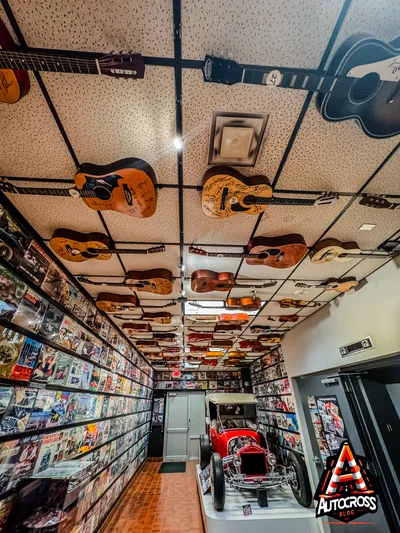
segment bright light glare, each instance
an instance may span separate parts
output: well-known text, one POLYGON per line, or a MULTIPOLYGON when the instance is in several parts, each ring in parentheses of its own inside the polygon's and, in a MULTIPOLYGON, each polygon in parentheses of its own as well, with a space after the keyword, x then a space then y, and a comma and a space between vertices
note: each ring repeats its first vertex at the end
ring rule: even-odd
POLYGON ((180 137, 176 137, 173 141, 173 143, 176 149, 178 150, 182 150, 183 146, 183 139, 180 137))

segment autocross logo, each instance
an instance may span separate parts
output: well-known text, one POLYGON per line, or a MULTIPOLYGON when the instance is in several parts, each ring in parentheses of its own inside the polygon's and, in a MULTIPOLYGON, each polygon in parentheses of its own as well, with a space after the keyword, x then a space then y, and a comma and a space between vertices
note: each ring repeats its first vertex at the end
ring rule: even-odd
POLYGON ((326 515, 343 522, 347 523, 367 513, 375 513, 378 508, 378 504, 372 476, 366 468, 366 458, 355 455, 351 445, 348 441, 344 441, 337 455, 329 457, 314 498, 318 501, 316 512, 316 518, 326 515))

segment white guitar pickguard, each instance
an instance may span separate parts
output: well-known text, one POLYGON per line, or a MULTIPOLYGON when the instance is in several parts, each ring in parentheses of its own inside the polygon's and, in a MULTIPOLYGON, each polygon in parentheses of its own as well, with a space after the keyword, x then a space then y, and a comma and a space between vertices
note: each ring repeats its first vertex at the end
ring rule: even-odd
POLYGON ((378 73, 382 81, 391 81, 396 82, 400 80, 400 55, 388 59, 373 63, 361 65, 355 67, 349 71, 347 75, 348 77, 361 78, 370 73, 378 73))

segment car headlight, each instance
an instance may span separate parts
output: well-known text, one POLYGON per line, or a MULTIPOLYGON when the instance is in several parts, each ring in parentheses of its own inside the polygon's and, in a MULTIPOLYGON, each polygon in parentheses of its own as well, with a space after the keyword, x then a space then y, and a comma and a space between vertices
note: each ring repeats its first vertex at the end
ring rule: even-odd
POLYGON ((238 468, 241 466, 241 460, 240 456, 236 455, 234 455, 233 462, 234 466, 238 468))
POLYGON ((268 461, 270 466, 272 467, 276 466, 277 462, 277 458, 276 457, 273 453, 269 453, 268 456, 268 461))

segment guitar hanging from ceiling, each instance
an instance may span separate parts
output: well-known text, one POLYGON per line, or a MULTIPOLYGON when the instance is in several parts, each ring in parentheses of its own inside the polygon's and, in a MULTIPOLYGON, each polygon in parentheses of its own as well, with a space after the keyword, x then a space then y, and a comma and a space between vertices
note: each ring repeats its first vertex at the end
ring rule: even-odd
MULTIPOLYGON (((148 322, 165 325, 170 324, 172 320, 172 314, 168 312, 160 312, 156 313, 144 313, 139 316, 126 315, 126 316, 116 314, 113 318, 125 321, 126 320, 130 320, 130 321, 134 320, 148 322)), ((176 305, 173 302, 172 305, 176 305)))
POLYGON ((265 288, 275 286, 278 282, 275 280, 256 280, 240 279, 235 281, 235 274, 231 272, 224 272, 220 273, 209 270, 197 270, 192 273, 191 280, 191 288, 193 292, 204 293, 215 291, 229 291, 234 288, 264 289, 265 288), (242 281, 245 283, 240 283, 237 281, 242 281))
POLYGON ((400 70, 398 66, 400 59, 400 50, 367 34, 361 33, 349 38, 342 44, 334 55, 327 71, 323 73, 319 71, 273 67, 243 67, 234 60, 221 58, 206 54, 203 70, 204 81, 227 84, 244 83, 318 92, 316 103, 321 116, 327 121, 334 122, 355 119, 366 134, 374 139, 387 138, 400 134, 400 70))
POLYGON ((115 54, 105 55, 96 59, 83 58, 81 53, 69 52, 61 54, 50 51, 52 50, 38 51, 20 50, 13 40, 5 25, 0 18, 0 102, 7 103, 16 103, 29 92, 30 86, 29 76, 26 71, 36 71, 64 73, 103 75, 117 78, 138 79, 144 77, 145 69, 143 58, 139 53, 115 54))
POLYGON ((74 177, 76 187, 64 188, 38 188, 13 186, 7 179, 0 177, 0 190, 5 193, 82 198, 86 205, 95 211, 111 210, 139 218, 146 218, 152 216, 156 210, 157 200, 155 185, 156 178, 153 169, 143 160, 136 158, 126 158, 107 165, 97 165, 89 163, 82 163, 74 177))
POLYGON ((358 285, 358 280, 354 277, 340 278, 342 279, 330 278, 328 279, 318 285, 313 283, 305 282, 296 282, 294 286, 301 288, 317 288, 323 291, 335 291, 341 293, 347 292, 358 285))
POLYGON ((156 269, 141 271, 129 271, 126 273, 124 282, 99 282, 93 281, 83 276, 77 276, 77 280, 80 282, 98 286, 112 286, 127 287, 134 290, 152 293, 152 294, 167 295, 171 293, 173 289, 173 282, 176 278, 173 276, 171 271, 166 269, 160 268, 161 269, 156 269))
POLYGON ((142 305, 136 295, 123 295, 105 292, 98 293, 96 300, 96 304, 98 308, 108 313, 136 311, 140 307, 159 309, 157 308, 167 308, 176 305, 177 301, 173 299, 170 303, 155 306, 153 305, 142 305))
POLYGON ((380 259, 390 259, 399 254, 397 253, 386 253, 381 250, 361 250, 356 242, 347 242, 343 243, 336 239, 324 239, 311 248, 309 256, 312 263, 319 264, 333 261, 338 262, 346 262, 355 259, 371 258, 380 259))
POLYGON ((252 215, 257 215, 264 211, 268 205, 322 206, 331 205, 339 200, 337 194, 326 193, 315 199, 303 198, 272 197, 273 190, 267 177, 261 175, 249 177, 243 175, 235 169, 225 166, 217 166, 208 170, 204 176, 202 194, 202 209, 205 215, 214 218, 224 218, 241 213, 252 215))
POLYGON ((114 248, 112 241, 107 235, 100 233, 83 233, 68 229, 60 228, 55 230, 49 243, 53 251, 61 258, 73 262, 82 262, 90 259, 107 260, 111 259, 112 254, 146 254, 161 253, 166 251, 165 246, 161 244, 147 249, 134 249, 114 248))
POLYGON ((380 209, 388 209, 392 210, 396 209, 400 209, 400 202, 392 202, 388 200, 384 195, 366 195, 360 200, 359 204, 365 206, 380 209))
POLYGON ((295 266, 305 255, 309 250, 302 235, 298 234, 289 234, 277 237, 254 237, 244 248, 242 253, 218 252, 209 252, 193 246, 189 246, 189 253, 202 256, 222 258, 239 258, 246 259, 247 265, 263 265, 280 269, 289 268, 295 266))

